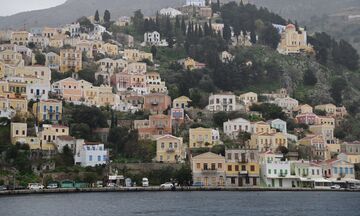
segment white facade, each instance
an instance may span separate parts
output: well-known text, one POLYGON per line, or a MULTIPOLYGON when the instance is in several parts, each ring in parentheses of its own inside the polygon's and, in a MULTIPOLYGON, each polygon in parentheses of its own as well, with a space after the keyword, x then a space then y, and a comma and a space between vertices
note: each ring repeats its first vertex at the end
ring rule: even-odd
POLYGON ((284 98, 276 98, 273 103, 280 107, 284 110, 289 111, 289 112, 294 110, 295 108, 299 106, 299 104, 298 100, 288 97, 284 98))
POLYGON ((169 16, 171 18, 175 18, 177 16, 182 15, 182 13, 180 11, 170 7, 168 8, 164 8, 159 11, 159 14, 165 16, 169 16))
POLYGON ((286 134, 287 132, 287 123, 284 121, 280 119, 276 119, 274 120, 273 120, 269 122, 272 128, 277 129, 281 132, 286 134))
POLYGON ((223 124, 223 129, 225 134, 232 138, 236 138, 238 134, 240 131, 245 132, 251 133, 251 125, 250 121, 247 120, 242 118, 236 118, 238 119, 229 120, 223 124))
POLYGON ((57 136, 55 140, 54 139, 54 144, 56 147, 59 153, 62 153, 65 146, 68 146, 71 150, 75 151, 76 144, 77 140, 74 138, 70 136, 57 136))
MULTIPOLYGON (((206 6, 206 0, 186 0, 186 6, 197 6, 202 7, 206 6)), ((209 4, 211 4, 211 0, 209 0, 209 4)))
POLYGON ((291 176, 291 162, 289 161, 282 161, 278 158, 274 158, 272 161, 269 157, 268 159, 264 161, 261 165, 261 177, 263 181, 266 185, 267 187, 288 188, 296 187, 297 183, 297 177, 295 176, 291 176))
POLYGON ((77 142, 75 156, 75 164, 78 164, 84 167, 90 166, 93 167, 97 165, 103 165, 107 163, 108 159, 108 151, 109 150, 105 149, 104 144, 99 143, 95 143, 85 142, 82 139, 82 142, 77 142))
POLYGON ((213 94, 209 96, 209 104, 207 107, 208 110, 216 112, 223 111, 227 112, 239 110, 239 108, 236 102, 236 97, 234 94, 230 93, 224 93, 222 94, 213 94))
POLYGON ((68 32, 67 31, 69 32, 71 37, 75 37, 79 35, 80 35, 81 31, 80 30, 80 24, 78 23, 74 23, 76 24, 67 24, 64 29, 64 32, 68 32))

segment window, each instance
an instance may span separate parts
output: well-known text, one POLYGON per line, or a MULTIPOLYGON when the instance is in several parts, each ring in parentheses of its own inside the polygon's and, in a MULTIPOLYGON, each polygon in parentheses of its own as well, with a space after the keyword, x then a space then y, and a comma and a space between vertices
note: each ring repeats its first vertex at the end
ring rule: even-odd
POLYGON ((338 172, 337 167, 334 167, 334 174, 337 174, 338 172))
POLYGON ((200 163, 197 163, 196 166, 197 169, 200 169, 201 165, 200 167, 200 163))
POLYGON ((231 155, 233 154, 229 153, 227 155, 228 160, 231 160, 231 155))
POLYGON ((93 159, 92 155, 89 155, 89 161, 92 161, 92 157, 93 159))
POLYGON ((232 171, 232 165, 228 165, 228 171, 232 171))
POLYGON ((253 173, 255 171, 255 167, 256 166, 252 165, 251 164, 250 169, 253 173))
POLYGON ((101 156, 99 154, 98 159, 98 161, 101 161, 101 156))
POLYGON ((239 171, 239 165, 235 165, 235 171, 239 171))
POLYGON ((270 176, 271 172, 271 169, 268 169, 268 173, 270 176))
POLYGON ((218 163, 218 169, 222 169, 222 164, 220 163, 218 163))
POLYGON ((164 149, 164 145, 165 147, 164 143, 161 143, 161 148, 164 149))
POLYGON ((20 134, 19 133, 18 129, 17 131, 16 129, 16 135, 20 134))
POLYGON ((208 170, 208 164, 206 163, 203 164, 203 169, 206 170, 208 170))
POLYGON ((216 165, 217 164, 213 163, 211 165, 211 170, 216 170, 216 165))

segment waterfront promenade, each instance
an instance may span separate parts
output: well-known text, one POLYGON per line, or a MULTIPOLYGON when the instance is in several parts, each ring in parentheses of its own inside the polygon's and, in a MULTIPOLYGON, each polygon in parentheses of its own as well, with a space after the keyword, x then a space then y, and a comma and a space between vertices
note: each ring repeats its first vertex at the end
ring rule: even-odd
POLYGON ((60 193, 76 193, 99 192, 149 192, 172 191, 190 191, 188 192, 195 191, 236 191, 240 192, 245 191, 252 191, 256 192, 267 191, 295 191, 293 192, 300 191, 316 191, 323 192, 327 191, 336 192, 360 192, 360 190, 350 189, 340 189, 336 190, 332 189, 325 189, 303 188, 272 188, 258 187, 254 188, 238 187, 176 187, 176 189, 163 189, 158 186, 152 186, 150 187, 117 187, 111 188, 107 187, 97 188, 61 188, 53 189, 31 190, 10 190, 0 191, 0 196, 5 195, 16 195, 37 194, 60 193))

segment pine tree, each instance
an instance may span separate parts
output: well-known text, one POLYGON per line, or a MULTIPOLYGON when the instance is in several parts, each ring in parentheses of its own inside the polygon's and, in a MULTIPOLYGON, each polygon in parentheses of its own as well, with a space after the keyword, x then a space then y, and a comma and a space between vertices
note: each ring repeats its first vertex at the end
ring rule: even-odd
POLYGON ((175 28, 177 32, 180 28, 180 21, 179 16, 176 16, 175 24, 175 28))
POLYGON ((97 9, 95 13, 94 20, 98 23, 100 21, 99 14, 98 10, 97 9))

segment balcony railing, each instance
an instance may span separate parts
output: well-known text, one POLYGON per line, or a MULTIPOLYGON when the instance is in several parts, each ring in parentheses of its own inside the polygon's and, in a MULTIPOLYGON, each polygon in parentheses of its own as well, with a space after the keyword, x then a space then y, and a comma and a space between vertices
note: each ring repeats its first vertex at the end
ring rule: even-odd
POLYGON ((238 163, 248 163, 249 162, 248 159, 237 159, 238 163))
POLYGON ((282 177, 286 177, 287 173, 279 173, 279 175, 277 176, 282 177))
POLYGON ((207 174, 213 174, 217 173, 217 169, 202 169, 202 171, 201 169, 202 173, 207 174))
POLYGON ((166 151, 170 153, 175 152, 175 148, 168 148, 166 151))

